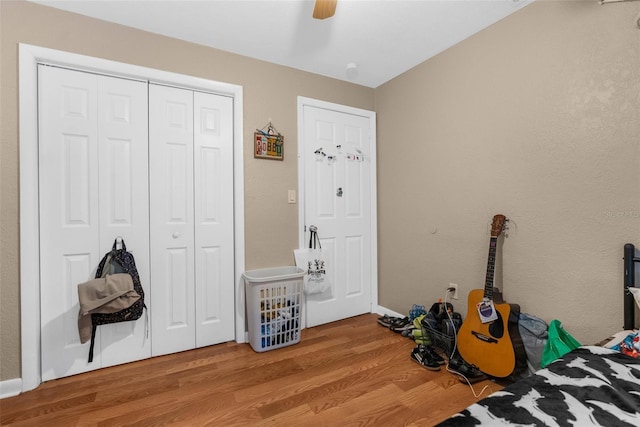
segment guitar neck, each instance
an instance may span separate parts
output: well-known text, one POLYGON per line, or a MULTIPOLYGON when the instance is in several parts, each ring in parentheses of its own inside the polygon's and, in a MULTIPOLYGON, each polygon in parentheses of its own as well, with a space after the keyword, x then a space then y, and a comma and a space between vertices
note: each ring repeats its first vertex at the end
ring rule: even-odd
POLYGON ((491 300, 493 300, 493 293, 495 270, 495 265, 497 241, 497 236, 491 236, 490 240, 489 251, 485 284, 484 291, 484 298, 491 300))

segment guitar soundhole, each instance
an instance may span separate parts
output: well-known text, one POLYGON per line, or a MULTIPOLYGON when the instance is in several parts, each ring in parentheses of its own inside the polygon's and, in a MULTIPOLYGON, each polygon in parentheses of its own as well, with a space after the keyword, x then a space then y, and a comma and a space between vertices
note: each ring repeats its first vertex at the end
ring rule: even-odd
POLYGON ((489 332, 494 338, 499 339, 503 337, 504 333, 504 327, 502 319, 500 312, 497 312, 498 319, 492 322, 489 326, 489 332))

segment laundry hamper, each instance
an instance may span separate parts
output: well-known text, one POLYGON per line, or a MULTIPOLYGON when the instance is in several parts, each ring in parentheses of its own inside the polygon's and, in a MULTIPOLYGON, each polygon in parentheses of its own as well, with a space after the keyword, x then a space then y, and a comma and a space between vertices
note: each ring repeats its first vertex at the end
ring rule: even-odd
POLYGON ((300 339, 300 330, 302 301, 303 279, 305 272, 300 268, 288 266, 246 271, 242 275, 245 282, 249 342, 254 351, 261 352, 267 351, 298 343, 300 339))

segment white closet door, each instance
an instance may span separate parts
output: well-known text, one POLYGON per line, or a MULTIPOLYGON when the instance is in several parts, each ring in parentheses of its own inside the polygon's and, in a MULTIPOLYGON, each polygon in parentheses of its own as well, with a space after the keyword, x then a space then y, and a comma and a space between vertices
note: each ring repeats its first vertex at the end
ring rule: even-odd
POLYGON ((233 164, 233 134, 232 99, 227 97, 150 84, 150 159, 151 255, 153 293, 152 306, 152 353, 156 356, 232 340, 235 336, 234 311, 233 164))
POLYGON ((148 205, 133 203, 134 198, 145 199, 146 184, 133 186, 136 195, 108 189, 117 189, 124 181, 108 182, 118 176, 128 182, 147 181, 146 170, 140 175, 133 163, 146 164, 146 84, 39 65, 39 154, 41 281, 41 352, 43 381, 99 368, 104 365, 140 359, 149 353, 147 343, 145 348, 143 331, 138 324, 100 326, 98 330, 92 364, 87 363, 89 343, 80 344, 77 325, 78 311, 77 284, 93 278, 99 261, 117 235, 121 235, 135 247, 142 264, 139 268, 143 276, 147 267, 148 239, 144 239, 144 230, 148 228, 148 205), (125 121, 118 126, 111 126, 114 120, 125 121), (110 220, 107 214, 110 210, 114 213, 110 220))
POLYGON ((234 339, 234 280, 233 199, 233 132, 232 99, 224 96, 194 92, 194 152, 195 204, 195 240, 196 262, 195 268, 196 322, 196 346, 201 347, 234 339))
POLYGON ((79 309, 77 291, 77 285, 91 278, 100 259, 99 236, 97 162, 97 79, 94 75, 48 67, 39 66, 39 163, 41 254, 41 323, 42 377, 43 381, 87 371, 101 364, 99 340, 96 344, 93 366, 87 363, 88 345, 80 345, 77 323, 79 309))
MULTIPOLYGON (((148 104, 146 83, 115 78, 99 77, 98 82, 98 113, 99 131, 98 156, 100 207, 100 255, 111 250, 115 236, 123 237, 128 251, 133 254, 148 308, 151 291, 149 272, 149 217, 148 174, 148 104)), ((144 315, 140 320, 100 326, 103 367, 119 364, 151 357, 151 345, 146 333, 148 322, 144 315)))
POLYGON ((194 226, 193 173, 193 91, 155 85, 149 85, 149 121, 150 135, 149 148, 150 206, 151 281, 153 289, 151 303, 152 355, 160 355, 195 348, 194 226))

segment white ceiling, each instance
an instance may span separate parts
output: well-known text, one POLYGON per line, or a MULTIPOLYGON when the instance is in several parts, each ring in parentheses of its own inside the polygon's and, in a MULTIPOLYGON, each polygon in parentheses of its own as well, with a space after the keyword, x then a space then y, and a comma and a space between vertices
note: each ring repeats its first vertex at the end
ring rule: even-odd
POLYGON ((393 78, 525 6, 534 0, 338 0, 335 17, 324 20, 312 19, 313 0, 31 0, 46 5, 246 56, 375 88, 393 78), (347 64, 356 64, 356 70, 347 72, 347 64))

